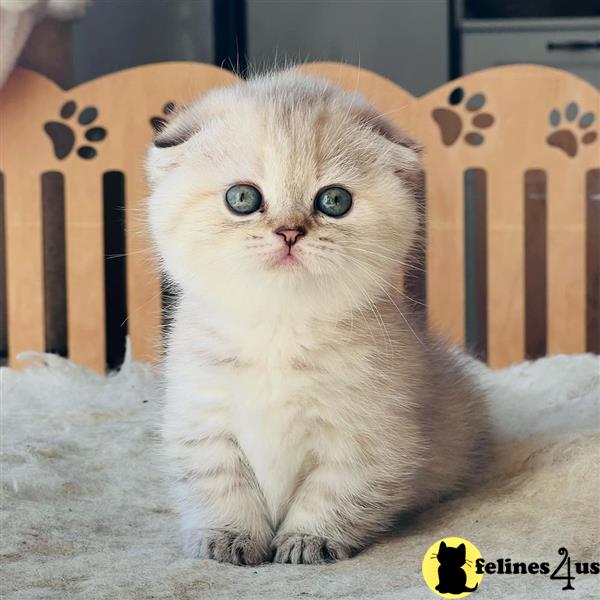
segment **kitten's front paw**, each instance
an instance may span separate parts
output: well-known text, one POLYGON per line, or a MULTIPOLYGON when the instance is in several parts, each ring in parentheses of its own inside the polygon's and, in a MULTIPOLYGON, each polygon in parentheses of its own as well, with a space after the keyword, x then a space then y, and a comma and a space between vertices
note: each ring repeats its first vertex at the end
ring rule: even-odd
POLYGON ((346 559, 350 557, 350 549, 342 544, 329 539, 313 535, 292 533, 278 536, 274 539, 272 545, 276 554, 272 562, 298 564, 314 564, 346 559))
POLYGON ((270 550, 268 546, 258 541, 247 533, 223 529, 205 529, 186 533, 183 546, 184 554, 187 558, 213 559, 222 562, 227 562, 237 565, 257 565, 270 560, 270 550))

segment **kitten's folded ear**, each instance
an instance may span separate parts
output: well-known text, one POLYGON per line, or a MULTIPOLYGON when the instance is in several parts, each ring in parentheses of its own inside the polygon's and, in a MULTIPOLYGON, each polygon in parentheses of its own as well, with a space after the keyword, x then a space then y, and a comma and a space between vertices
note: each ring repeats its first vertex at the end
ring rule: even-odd
POLYGON ((397 174, 404 175, 411 179, 414 174, 420 173, 422 169, 420 161, 420 156, 422 151, 422 147, 406 133, 400 129, 388 119, 367 104, 366 106, 361 106, 357 113, 357 116, 362 126, 368 128, 396 146, 397 148, 396 156, 398 163, 397 174))
POLYGON ((181 119, 177 119, 170 123, 166 123, 157 134, 152 144, 158 149, 175 147, 182 144, 188 140, 196 131, 191 125, 187 124, 181 119))
POLYGON ((189 140, 197 130, 189 124, 185 123, 182 118, 176 118, 171 122, 164 125, 158 132, 152 144, 147 153, 145 165, 147 178, 151 186, 155 185, 158 181, 173 169, 178 166, 185 142, 189 140))

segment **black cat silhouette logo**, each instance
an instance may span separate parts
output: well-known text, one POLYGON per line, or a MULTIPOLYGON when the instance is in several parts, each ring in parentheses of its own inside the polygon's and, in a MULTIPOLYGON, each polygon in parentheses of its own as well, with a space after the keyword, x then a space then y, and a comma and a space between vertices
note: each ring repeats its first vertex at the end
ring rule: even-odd
POLYGON ((470 542, 462 538, 448 537, 438 541, 429 548, 423 560, 422 567, 423 576, 428 587, 439 596, 446 598, 463 598, 477 590, 484 575, 476 573, 475 562, 481 555, 478 549, 470 542))

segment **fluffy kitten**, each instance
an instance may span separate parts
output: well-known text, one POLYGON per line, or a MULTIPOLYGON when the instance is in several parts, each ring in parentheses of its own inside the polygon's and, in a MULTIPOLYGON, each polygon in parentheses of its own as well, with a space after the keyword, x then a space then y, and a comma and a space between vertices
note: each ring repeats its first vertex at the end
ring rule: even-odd
POLYGON ((420 169, 418 148, 365 102, 326 83, 290 71, 212 91, 184 110, 159 134, 148 156, 150 223, 167 272, 182 290, 170 336, 166 366, 167 393, 163 429, 165 444, 177 481, 185 555, 243 564, 266 562, 308 563, 347 558, 391 527, 398 512, 424 506, 465 486, 474 475, 485 448, 485 409, 460 355, 438 345, 411 316, 398 288, 410 248, 415 242, 418 219, 412 181, 420 169))

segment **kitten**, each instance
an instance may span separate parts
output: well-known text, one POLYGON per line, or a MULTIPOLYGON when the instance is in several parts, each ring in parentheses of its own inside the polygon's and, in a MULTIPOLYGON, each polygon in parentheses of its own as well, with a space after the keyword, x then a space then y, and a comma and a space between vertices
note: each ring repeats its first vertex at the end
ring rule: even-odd
POLYGON ((157 137, 147 159, 150 224, 166 270, 182 291, 170 334, 165 369, 167 387, 163 427, 165 447, 175 474, 185 556, 252 565, 269 560, 285 563, 311 563, 347 558, 390 528, 399 512, 424 506, 469 484, 485 452, 486 414, 481 394, 469 377, 465 359, 434 341, 410 312, 398 286, 416 236, 418 217, 413 182, 420 171, 419 147, 361 99, 320 81, 289 70, 212 91, 176 116, 157 137))

